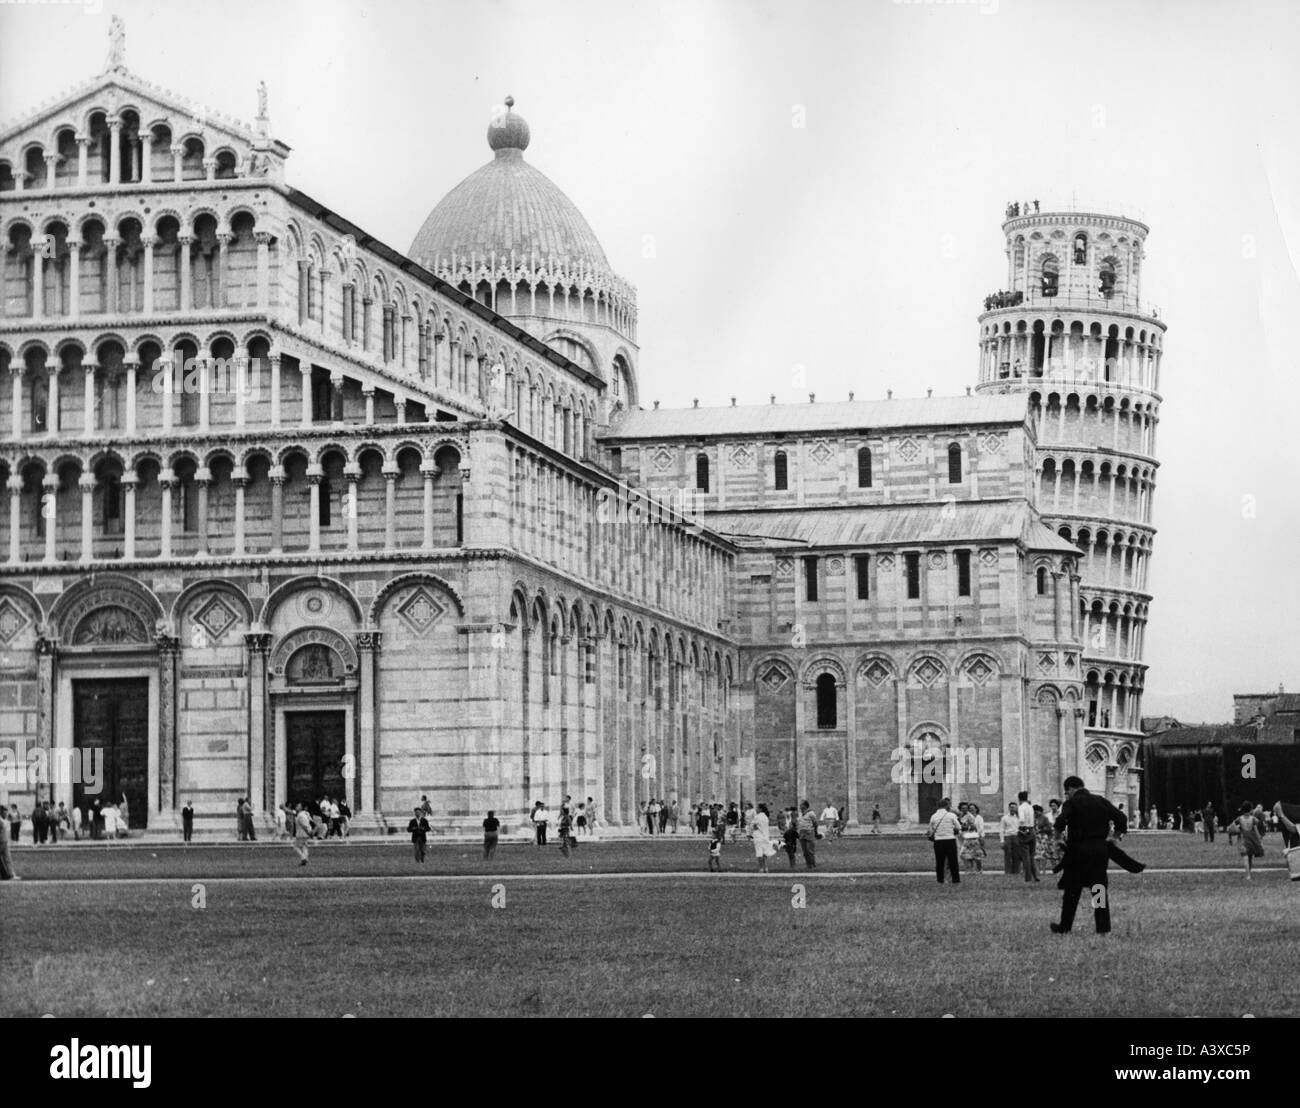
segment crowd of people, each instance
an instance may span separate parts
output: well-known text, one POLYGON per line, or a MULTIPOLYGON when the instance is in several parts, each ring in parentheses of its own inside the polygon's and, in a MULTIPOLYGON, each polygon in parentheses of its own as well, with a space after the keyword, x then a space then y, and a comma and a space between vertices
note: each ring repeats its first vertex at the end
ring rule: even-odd
POLYGON ((130 807, 124 795, 120 802, 103 804, 97 799, 83 808, 75 804, 70 808, 63 802, 44 801, 34 804, 31 813, 25 817, 15 801, 6 805, 5 821, 8 825, 10 839, 14 845, 19 845, 23 821, 29 821, 32 845, 57 844, 61 838, 79 841, 85 839, 108 840, 128 837, 130 807))

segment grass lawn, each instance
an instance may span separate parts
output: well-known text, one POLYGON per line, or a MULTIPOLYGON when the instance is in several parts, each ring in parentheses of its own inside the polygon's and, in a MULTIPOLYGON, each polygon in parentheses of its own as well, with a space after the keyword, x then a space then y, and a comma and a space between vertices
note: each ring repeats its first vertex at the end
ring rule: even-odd
POLYGON ((735 876, 754 867, 748 846, 729 847, 723 859, 734 876, 708 874, 703 840, 588 844, 567 861, 554 849, 505 846, 486 870, 473 847, 434 846, 422 872, 401 842, 330 844, 301 869, 287 847, 106 847, 19 850, 14 860, 25 881, 0 885, 0 1009, 9 1015, 517 1015, 783 1015, 795 999, 826 1015, 1056 1016, 1081 1010, 1100 1016, 1300 1015, 1292 984, 1300 974, 1300 951, 1287 920, 1295 918, 1300 889, 1286 880, 1275 835, 1267 841, 1271 866, 1246 883, 1233 850, 1177 835, 1134 834, 1125 847, 1154 868, 1141 876, 1113 874, 1114 933, 1105 940, 1091 934, 1091 913, 1082 913, 1073 936, 1052 936, 1046 927, 1060 906, 1053 880, 1034 886, 991 872, 953 887, 907 873, 926 868, 931 854, 925 840, 899 837, 823 843, 817 875, 787 872, 783 854, 772 877, 735 876), (791 907, 794 883, 806 889, 806 908, 791 907), (464 874, 463 881, 420 880, 419 874, 464 874), (204 885, 205 907, 192 907, 195 883, 204 885), (494 885, 504 886, 505 907, 492 907, 494 885), (565 873, 594 875, 580 880, 536 879, 565 873), (1206 865, 1215 873, 1159 872, 1206 865), (835 876, 867 869, 884 876, 835 876))

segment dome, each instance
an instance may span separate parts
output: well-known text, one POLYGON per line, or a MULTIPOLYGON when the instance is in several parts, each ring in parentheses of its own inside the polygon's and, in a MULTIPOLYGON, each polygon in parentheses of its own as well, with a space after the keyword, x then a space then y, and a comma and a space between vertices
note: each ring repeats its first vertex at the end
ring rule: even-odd
POLYGON ((604 276, 613 276, 604 252, 589 224, 568 197, 546 176, 524 160, 523 155, 531 137, 527 123, 512 111, 513 100, 506 98, 507 111, 493 119, 488 129, 488 143, 495 157, 456 186, 432 210, 413 241, 408 256, 431 268, 474 253, 483 259, 495 252, 498 260, 513 253, 521 261, 536 254, 539 262, 551 260, 583 264, 604 276))

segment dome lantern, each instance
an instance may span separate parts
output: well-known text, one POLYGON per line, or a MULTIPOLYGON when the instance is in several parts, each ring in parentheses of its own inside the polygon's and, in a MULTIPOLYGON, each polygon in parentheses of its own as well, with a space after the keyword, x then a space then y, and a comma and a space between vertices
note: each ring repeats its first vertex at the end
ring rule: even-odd
POLYGON ((504 100, 505 111, 496 113, 489 124, 487 135, 489 147, 500 157, 503 151, 517 151, 521 153, 528 148, 530 137, 530 131, 527 123, 523 118, 512 111, 514 103, 513 97, 508 95, 504 100))

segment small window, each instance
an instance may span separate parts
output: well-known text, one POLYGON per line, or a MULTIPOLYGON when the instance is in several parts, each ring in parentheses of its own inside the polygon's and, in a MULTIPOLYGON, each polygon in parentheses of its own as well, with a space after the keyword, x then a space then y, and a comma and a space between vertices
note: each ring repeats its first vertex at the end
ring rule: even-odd
POLYGON ((950 484, 959 484, 963 481, 962 470, 962 452, 959 444, 953 443, 948 446, 948 480, 950 484))
POLYGON ((1042 596, 1047 595, 1047 568, 1040 566, 1037 570, 1036 578, 1037 590, 1037 595, 1042 596))
POLYGON ((182 516, 182 530, 187 533, 194 533, 198 531, 198 491, 196 482, 193 475, 182 477, 180 485, 182 516))
POLYGON ((907 599, 920 599, 920 553, 906 553, 905 558, 905 568, 907 595, 907 599))
POLYGON ((1099 272, 1099 291, 1103 297, 1110 298, 1114 292, 1116 281, 1116 271, 1113 263, 1108 260, 1102 263, 1099 272))
POLYGON ((870 449, 864 446, 858 450, 858 487, 863 488, 872 487, 872 459, 870 449))
POLYGON ((824 673, 817 678, 816 685, 817 715, 817 726, 821 729, 834 729, 837 723, 836 685, 834 676, 828 673, 824 673))
POLYGON ((122 530, 122 492, 120 480, 116 475, 109 474, 103 480, 102 486, 103 508, 103 533, 108 534, 119 534, 122 530))
POLYGON ((779 490, 788 490, 788 467, 787 454, 783 451, 778 451, 774 458, 774 489, 779 490))
POLYGON ((1058 290, 1058 265, 1056 259, 1049 255, 1043 260, 1041 272, 1041 288, 1043 297, 1056 297, 1058 290))
POLYGON ((31 415, 30 430, 34 433, 43 433, 47 428, 48 383, 44 375, 38 375, 33 378, 31 389, 31 415))
POLYGON ((329 377, 322 374, 315 374, 311 382, 311 413, 313 422, 332 422, 334 411, 333 390, 332 383, 329 377))
POLYGON ((201 389, 202 385, 196 361, 187 358, 182 373, 178 375, 181 390, 179 420, 181 426, 195 426, 199 424, 201 412, 201 389))
POLYGON ((866 600, 870 598, 869 581, 869 555, 856 555, 854 559, 857 595, 858 600, 866 600))
POLYGON ((699 453, 696 459, 696 491, 709 492, 709 460, 707 454, 699 453))
POLYGON ((331 522, 331 487, 329 479, 322 477, 319 482, 318 509, 318 520, 321 527, 328 527, 331 522))
POLYGON ((806 557, 803 559, 807 601, 815 603, 818 599, 818 557, 806 557))
POLYGON ((969 597, 971 593, 971 552, 967 550, 959 550, 954 553, 957 571, 957 583, 958 597, 969 597))

